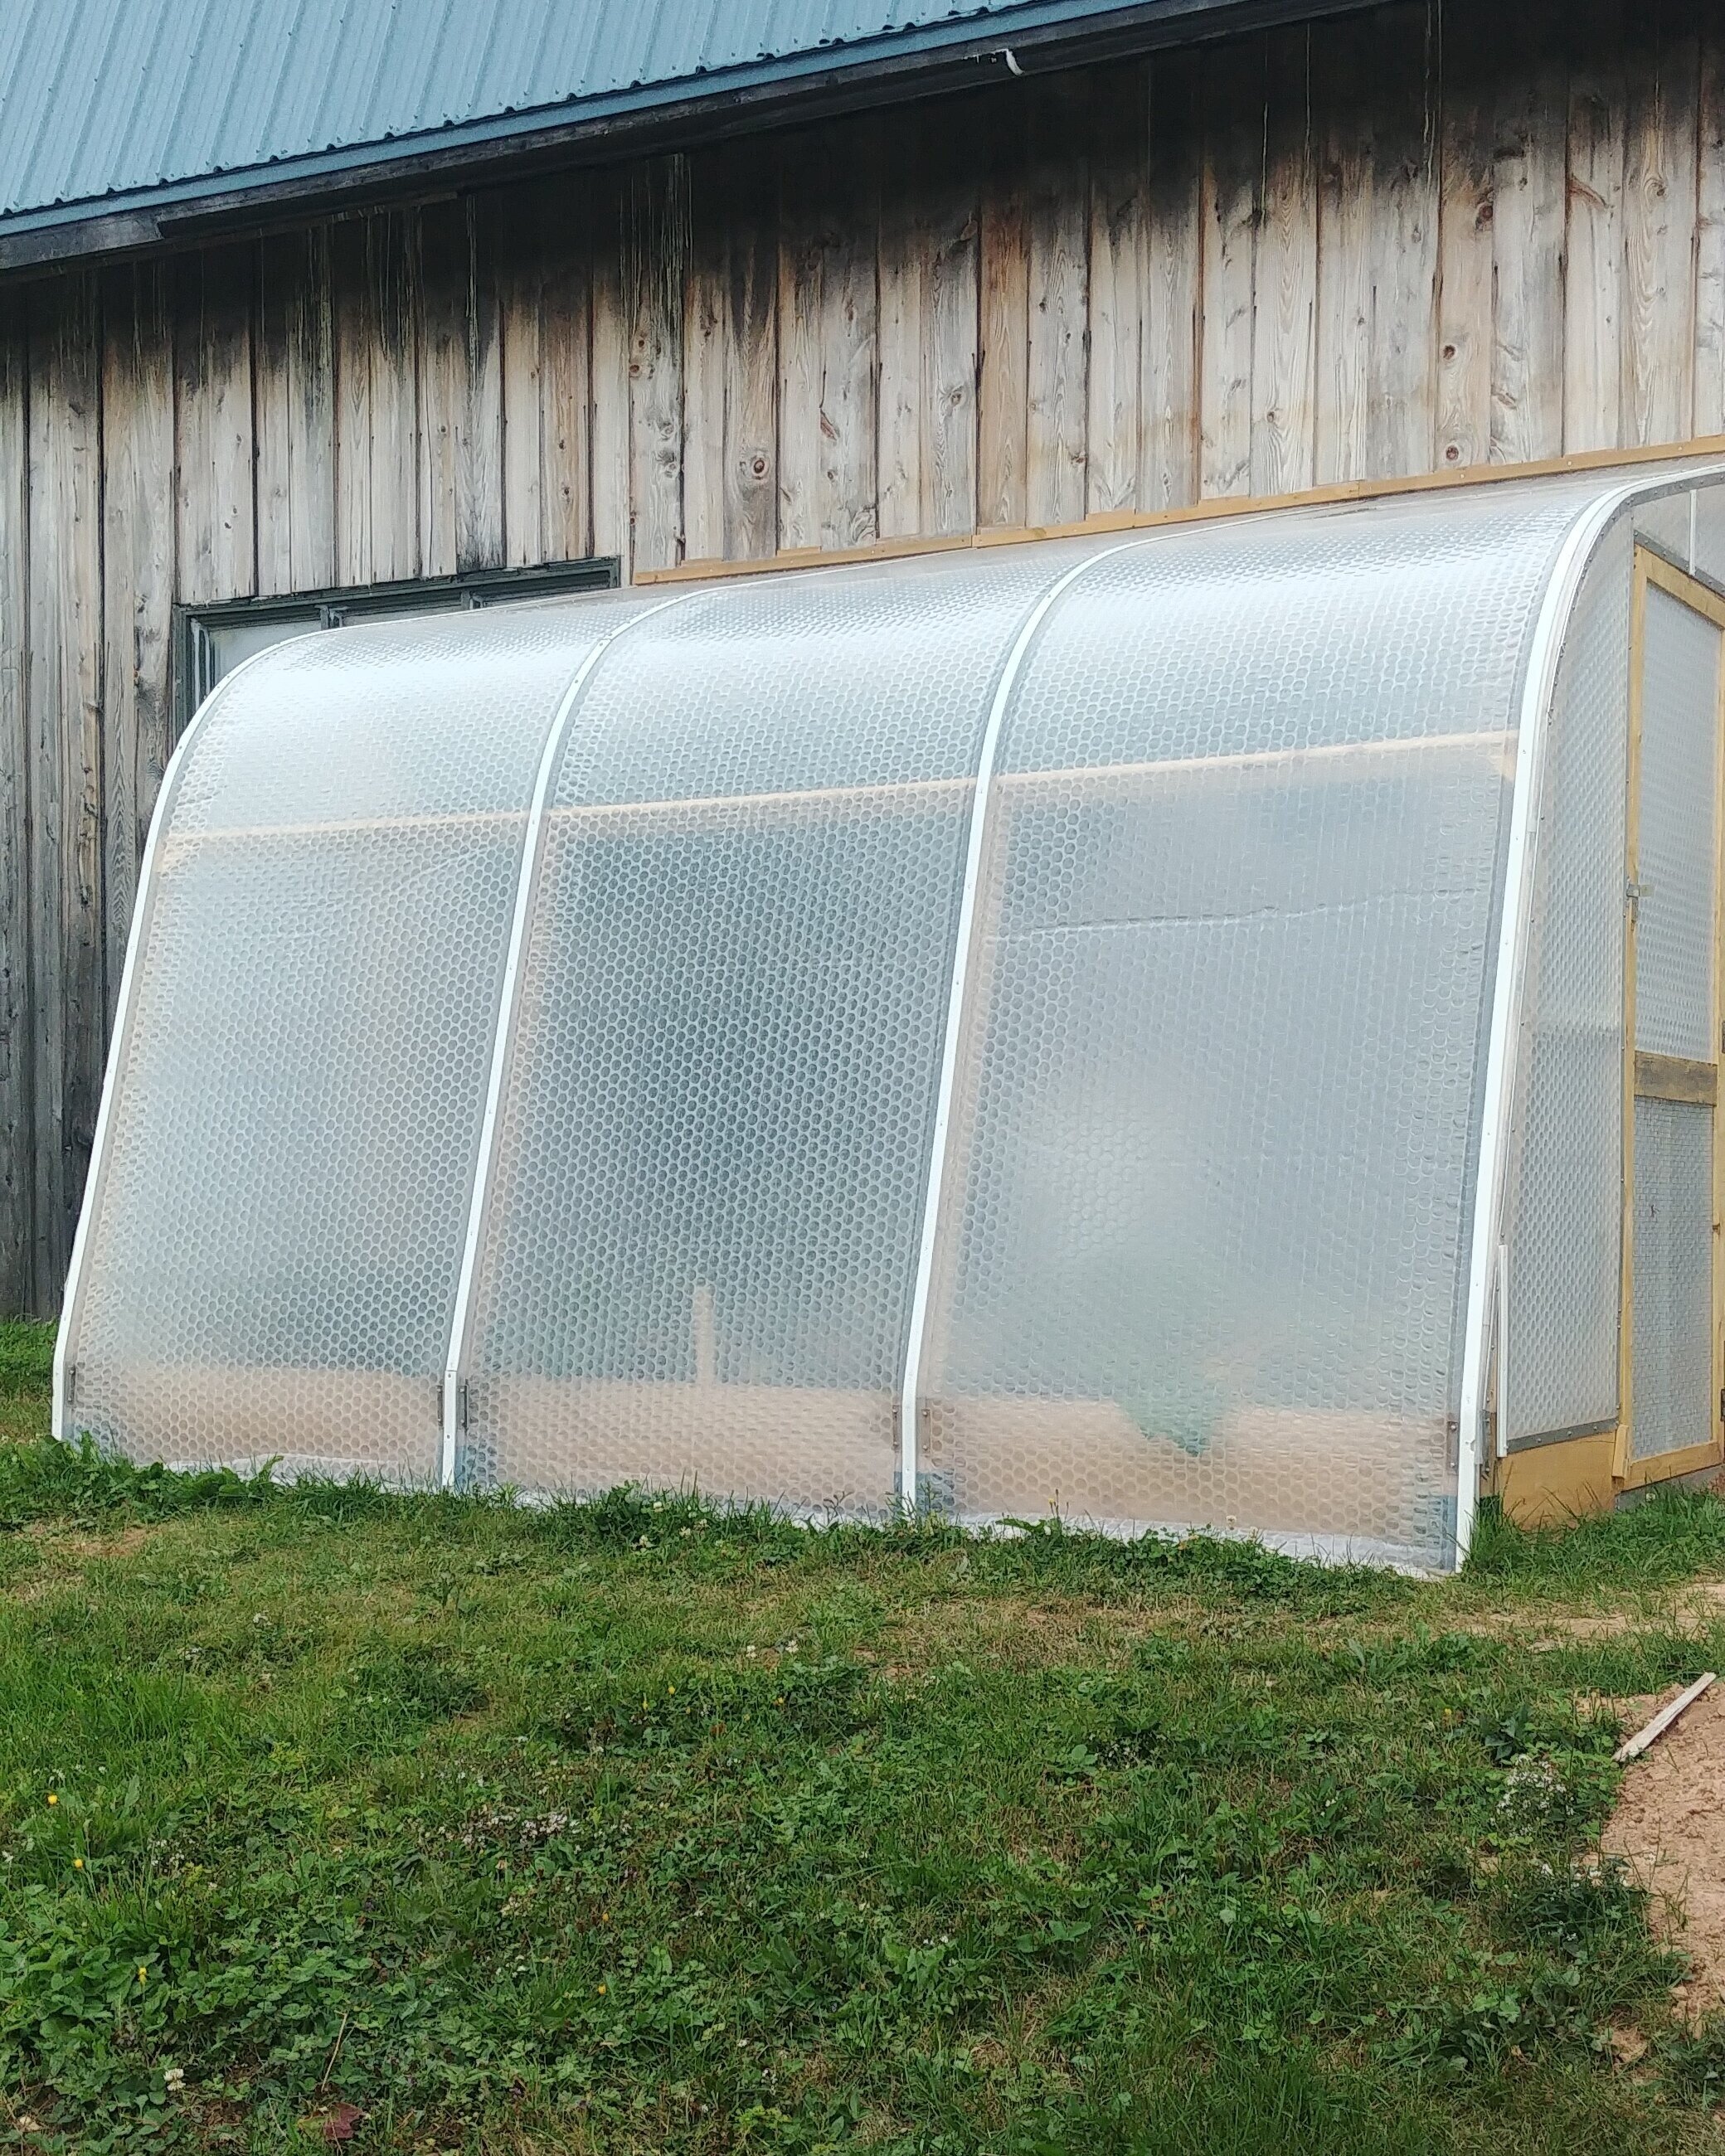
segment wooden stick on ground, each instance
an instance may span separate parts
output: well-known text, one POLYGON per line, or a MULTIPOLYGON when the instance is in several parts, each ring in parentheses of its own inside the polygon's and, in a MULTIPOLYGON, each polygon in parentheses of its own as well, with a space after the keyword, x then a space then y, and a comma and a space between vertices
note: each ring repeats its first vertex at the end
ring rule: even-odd
POLYGON ((1707 1672, 1700 1676, 1681 1694, 1657 1712, 1643 1728, 1620 1745, 1613 1754, 1615 1763, 1627 1763, 1645 1751, 1716 1681, 1716 1673, 1707 1672))

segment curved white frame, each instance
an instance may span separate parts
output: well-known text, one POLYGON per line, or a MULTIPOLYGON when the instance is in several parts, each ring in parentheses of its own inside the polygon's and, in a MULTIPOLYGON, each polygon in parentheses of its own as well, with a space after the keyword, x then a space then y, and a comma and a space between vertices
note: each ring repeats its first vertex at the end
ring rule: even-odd
POLYGON ((70 1258, 56 1341, 53 1373, 52 1431, 57 1440, 68 1441, 68 1348, 74 1336, 82 1301, 90 1227, 105 1180, 109 1153, 114 1076, 123 1065, 135 1013, 138 963, 143 936, 156 901, 157 856, 191 745, 237 681, 262 660, 280 654, 280 644, 254 652, 216 684, 194 713, 172 752, 158 793, 141 864, 111 1040, 92 1142, 90 1161, 70 1258))

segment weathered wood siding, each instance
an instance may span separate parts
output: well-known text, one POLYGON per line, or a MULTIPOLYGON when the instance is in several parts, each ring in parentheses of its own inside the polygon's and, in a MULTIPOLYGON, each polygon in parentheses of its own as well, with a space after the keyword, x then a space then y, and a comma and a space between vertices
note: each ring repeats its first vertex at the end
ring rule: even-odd
POLYGON ((1711 0, 1572 0, 1561 8, 1399 0, 1370 13, 611 170, 572 173, 144 262, 0 284, 0 1306, 53 1307, 69 1251, 143 836, 169 747, 172 603, 612 553, 634 570, 1125 511, 1725 432, 1725 19, 1711 0))

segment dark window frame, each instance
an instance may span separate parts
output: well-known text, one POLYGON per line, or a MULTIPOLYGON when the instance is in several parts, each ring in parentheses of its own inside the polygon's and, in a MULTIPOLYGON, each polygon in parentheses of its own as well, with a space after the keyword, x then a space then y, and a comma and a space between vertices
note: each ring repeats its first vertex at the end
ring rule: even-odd
POLYGON ((176 603, 172 613, 174 736, 177 740, 214 684, 209 631, 234 625, 305 623, 326 630, 369 619, 402 619, 414 614, 475 610, 495 604, 618 588, 621 563, 616 557, 597 557, 527 567, 470 572, 436 578, 402 579, 199 604, 176 603))

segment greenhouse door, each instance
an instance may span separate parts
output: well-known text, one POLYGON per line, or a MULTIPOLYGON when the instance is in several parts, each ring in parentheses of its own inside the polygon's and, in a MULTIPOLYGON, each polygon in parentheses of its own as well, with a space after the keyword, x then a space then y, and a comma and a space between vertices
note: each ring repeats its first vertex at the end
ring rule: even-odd
POLYGON ((1721 1053, 1720 930, 1722 643, 1725 643, 1725 602, 1653 554, 1637 553, 1635 591, 1635 714, 1631 732, 1626 933, 1629 1063, 1626 1089, 1624 1350, 1627 1363, 1616 1471, 1630 1486, 1706 1466, 1719 1458, 1721 1396, 1717 1114, 1721 1053))

